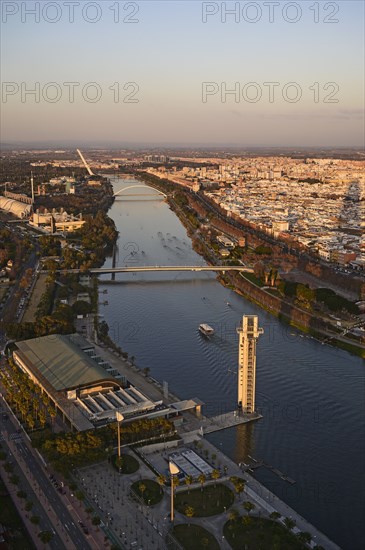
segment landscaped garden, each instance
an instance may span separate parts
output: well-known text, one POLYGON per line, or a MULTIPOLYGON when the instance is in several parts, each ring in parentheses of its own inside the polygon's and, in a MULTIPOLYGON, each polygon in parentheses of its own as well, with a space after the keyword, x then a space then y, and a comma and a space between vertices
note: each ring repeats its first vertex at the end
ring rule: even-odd
POLYGON ((132 456, 128 454, 121 454, 120 458, 116 455, 111 456, 111 460, 112 464, 117 471, 123 474, 131 474, 136 472, 139 468, 139 464, 137 459, 132 456))
MULTIPOLYGON (((55 433, 46 433, 32 432, 32 444, 41 452, 57 471, 69 478, 71 470, 108 459, 115 465, 116 457, 112 455, 117 439, 117 422, 98 429, 94 429, 81 432, 55 433)), ((145 440, 151 437, 156 439, 166 437, 174 433, 174 427, 169 421, 163 418, 141 419, 121 425, 121 437, 124 445, 136 443, 141 440, 145 440)), ((125 464, 121 466, 121 473, 132 473, 136 471, 138 462, 132 457, 125 460, 125 464)), ((122 458, 128 455, 123 454, 122 458)))
POLYGON ((281 524, 273 520, 255 517, 243 516, 226 522, 223 529, 224 536, 234 550, 242 550, 243 547, 247 550, 303 550, 307 548, 305 544, 300 540, 299 536, 291 532, 281 524))
POLYGON ((131 487, 131 491, 144 501, 144 505, 151 506, 161 501, 163 497, 163 493, 159 484, 153 480, 147 479, 144 479, 134 482, 131 487))
MULTIPOLYGON (((185 550, 219 550, 219 545, 214 536, 202 527, 194 524, 181 524, 175 526, 172 531, 173 536, 182 546, 185 550)), ((167 540, 167 544, 168 548, 175 548, 174 542, 167 540)))
POLYGON ((210 485, 192 490, 190 492, 186 491, 177 493, 175 497, 175 506, 176 510, 186 515, 187 509, 192 508, 194 517, 203 517, 216 515, 225 511, 234 503, 234 493, 224 484, 220 483, 215 485, 210 485))

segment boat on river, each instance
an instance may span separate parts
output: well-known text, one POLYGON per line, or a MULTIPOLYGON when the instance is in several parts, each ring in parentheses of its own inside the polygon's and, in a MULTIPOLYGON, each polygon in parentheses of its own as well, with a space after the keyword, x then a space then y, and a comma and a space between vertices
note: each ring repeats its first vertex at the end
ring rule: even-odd
POLYGON ((205 323, 199 325, 199 330, 202 334, 206 336, 210 336, 214 334, 215 331, 214 330, 211 326, 205 323))

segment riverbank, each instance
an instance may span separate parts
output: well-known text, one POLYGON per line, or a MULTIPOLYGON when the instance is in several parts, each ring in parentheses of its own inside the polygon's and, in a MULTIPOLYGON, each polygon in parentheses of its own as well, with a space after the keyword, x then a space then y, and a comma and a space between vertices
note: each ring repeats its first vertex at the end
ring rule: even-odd
MULTIPOLYGON (((207 420, 203 415, 201 419, 189 412, 183 414, 184 422, 178 429, 178 433, 184 445, 192 445, 193 441, 202 442, 210 457, 215 457, 216 462, 226 466, 225 471, 225 477, 228 481, 231 476, 242 477, 246 482, 245 494, 255 505, 258 511, 264 515, 268 515, 273 512, 278 512, 284 518, 289 517, 296 522, 294 532, 304 531, 310 533, 313 541, 327 550, 340 550, 338 546, 312 524, 305 519, 247 472, 243 472, 238 464, 228 457, 221 449, 217 447, 202 435, 199 426, 207 420)), ((145 373, 131 362, 124 359, 114 350, 110 348, 102 347, 96 343, 92 342, 98 354, 107 361, 152 400, 162 401, 167 405, 180 399, 169 391, 168 397, 164 392, 163 386, 156 380, 145 373)), ((166 444, 161 444, 160 454, 166 452, 166 444)))
MULTIPOLYGON (((297 482, 293 487, 265 468, 260 468, 254 476, 281 499, 326 533, 344 549, 361 549, 354 543, 363 540, 363 502, 358 492, 358 482, 362 477, 363 449, 359 441, 359 433, 363 433, 362 389, 364 376, 363 359, 305 336, 217 281, 213 274, 156 274, 118 275, 119 284, 105 285, 100 277, 100 291, 107 294, 108 306, 100 300, 99 311, 110 327, 110 337, 130 355, 141 369, 147 371, 157 380, 165 383, 184 400, 196 396, 205 403, 204 413, 211 417, 233 409, 236 403, 237 327, 244 314, 258 315, 265 332, 258 345, 257 406, 264 419, 209 435, 209 439, 236 463, 250 463, 249 455, 276 468, 297 482), (215 335, 208 341, 199 334, 198 325, 205 321, 215 328, 215 335), (347 468, 349 448, 356 449, 351 458, 352 468, 347 468)), ((183 225, 167 202, 146 200, 118 200, 108 214, 115 221, 118 232, 119 264, 143 265, 205 265, 201 257, 194 250, 183 225), (131 258, 128 246, 133 241, 135 253, 131 258)), ((114 186, 115 190, 134 183, 116 180, 114 186)), ((109 257, 103 267, 111 267, 113 259, 109 257)))
POLYGON ((228 273, 224 277, 231 279, 231 283, 224 281, 219 277, 221 283, 231 288, 245 299, 249 300, 276 317, 281 321, 320 341, 325 344, 334 346, 354 354, 365 359, 365 345, 355 343, 348 338, 342 337, 329 329, 328 327, 321 327, 322 321, 309 313, 296 307, 282 299, 273 296, 247 279, 242 275, 242 285, 228 273))
MULTIPOLYGON (((322 342, 347 351, 365 359, 365 345, 341 334, 345 330, 322 320, 318 316, 296 306, 279 296, 275 296, 248 279, 237 274, 233 275, 228 272, 224 277, 218 276, 219 283, 223 284, 276 317, 281 321, 322 342)), ((199 224, 194 224, 192 219, 187 214, 181 201, 177 204, 176 199, 168 195, 166 199, 171 209, 177 216, 187 230, 192 241, 194 250, 209 263, 214 263, 218 262, 213 250, 209 250, 209 244, 201 238, 197 240, 194 235, 199 224)), ((177 188, 168 181, 168 189, 156 178, 149 174, 139 173, 136 177, 147 185, 155 186, 159 190, 182 193, 187 193, 181 188, 177 188)))

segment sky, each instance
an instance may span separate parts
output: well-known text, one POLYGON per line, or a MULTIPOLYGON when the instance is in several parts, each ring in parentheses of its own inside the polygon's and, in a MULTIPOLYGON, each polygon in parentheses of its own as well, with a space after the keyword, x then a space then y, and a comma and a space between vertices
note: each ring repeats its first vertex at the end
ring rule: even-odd
POLYGON ((81 147, 85 144, 118 144, 249 146, 364 146, 364 1, 303 1, 203 2, 196 0, 172 1, 50 1, 30 2, 1 0, 1 139, 3 143, 28 142, 79 142, 81 147))

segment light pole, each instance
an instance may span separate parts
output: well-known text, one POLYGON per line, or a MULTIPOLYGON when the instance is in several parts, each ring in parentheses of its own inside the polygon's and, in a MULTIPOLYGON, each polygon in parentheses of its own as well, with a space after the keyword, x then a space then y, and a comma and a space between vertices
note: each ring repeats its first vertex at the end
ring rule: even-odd
POLYGON ((171 480, 171 520, 172 524, 174 520, 174 475, 178 474, 180 470, 179 469, 173 462, 169 462, 169 468, 171 480))
POLYGON ((124 416, 120 413, 117 410, 116 414, 116 418, 118 427, 118 468, 120 468, 121 449, 120 446, 121 441, 120 434, 120 423, 124 420, 124 416))

